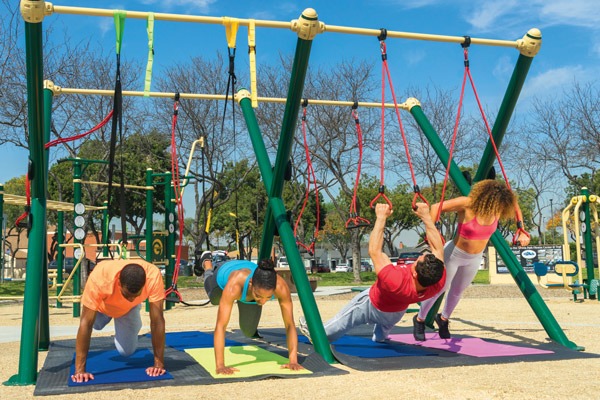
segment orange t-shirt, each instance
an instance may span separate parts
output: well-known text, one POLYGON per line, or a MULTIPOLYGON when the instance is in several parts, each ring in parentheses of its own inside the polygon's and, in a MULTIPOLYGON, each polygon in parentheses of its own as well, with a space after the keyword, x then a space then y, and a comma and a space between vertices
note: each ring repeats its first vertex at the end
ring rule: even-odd
POLYGON ((151 302, 161 301, 165 299, 165 290, 163 280, 159 269, 153 264, 140 260, 106 260, 97 264, 89 276, 81 299, 81 304, 92 310, 100 312, 110 317, 115 318, 123 316, 133 308, 147 299, 151 302), (124 298, 121 293, 121 286, 119 278, 121 270, 128 264, 138 264, 146 271, 146 282, 142 290, 140 295, 131 302, 124 298))

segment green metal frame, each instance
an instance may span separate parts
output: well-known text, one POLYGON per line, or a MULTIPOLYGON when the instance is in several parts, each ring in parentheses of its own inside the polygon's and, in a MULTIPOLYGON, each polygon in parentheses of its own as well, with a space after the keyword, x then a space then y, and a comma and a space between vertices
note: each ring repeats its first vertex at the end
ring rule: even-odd
MULTIPOLYGON (((569 340, 550 311, 500 232, 496 231, 491 238, 492 243, 505 264, 522 293, 551 339, 564 346, 572 349, 581 350, 584 349, 569 340)), ((492 136, 497 147, 499 147, 507 127, 533 58, 520 54, 492 131, 492 136)), ((435 130, 427 119, 419 105, 415 105, 409 110, 436 152, 441 161, 444 165, 448 165, 449 153, 435 130)), ((474 181, 484 180, 493 163, 495 155, 491 139, 487 144, 474 181)), ((457 165, 453 161, 450 167, 450 175, 457 186, 462 195, 467 196, 470 191, 470 186, 457 165)), ((426 319, 426 323, 430 326, 440 302, 436 302, 437 307, 432 307, 426 319)))

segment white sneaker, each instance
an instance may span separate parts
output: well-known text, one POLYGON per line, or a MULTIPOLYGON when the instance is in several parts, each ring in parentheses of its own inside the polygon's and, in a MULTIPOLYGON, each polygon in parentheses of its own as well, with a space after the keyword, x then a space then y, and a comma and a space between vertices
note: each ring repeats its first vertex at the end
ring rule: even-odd
POLYGON ((304 336, 306 336, 311 344, 313 343, 311 338, 309 329, 308 328, 307 323, 304 317, 305 316, 300 316, 299 321, 299 329, 304 336))

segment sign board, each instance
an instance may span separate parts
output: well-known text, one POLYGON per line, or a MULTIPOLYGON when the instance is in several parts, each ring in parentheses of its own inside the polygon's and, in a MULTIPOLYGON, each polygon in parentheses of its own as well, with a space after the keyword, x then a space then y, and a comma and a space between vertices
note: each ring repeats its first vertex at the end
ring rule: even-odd
MULTIPOLYGON (((523 268, 527 273, 533 273, 533 262, 542 262, 548 266, 550 271, 554 271, 554 266, 557 261, 563 260, 563 248, 559 245, 552 245, 548 246, 535 246, 515 247, 511 247, 512 252, 513 252, 523 268)), ((498 274, 509 273, 508 269, 499 255, 496 254, 496 271, 498 274)))

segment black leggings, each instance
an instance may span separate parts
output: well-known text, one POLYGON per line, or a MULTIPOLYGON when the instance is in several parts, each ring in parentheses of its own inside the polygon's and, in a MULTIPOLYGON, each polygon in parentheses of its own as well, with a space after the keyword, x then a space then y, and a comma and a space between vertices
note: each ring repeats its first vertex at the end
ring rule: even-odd
MULTIPOLYGON (((257 304, 248 304, 237 301, 239 316, 239 321, 240 329, 246 337, 259 337, 257 328, 262 312, 262 307, 257 304)), ((212 305, 219 305, 223 291, 217 283, 216 276, 218 266, 214 269, 209 269, 204 272, 204 286, 207 294, 212 305)))

